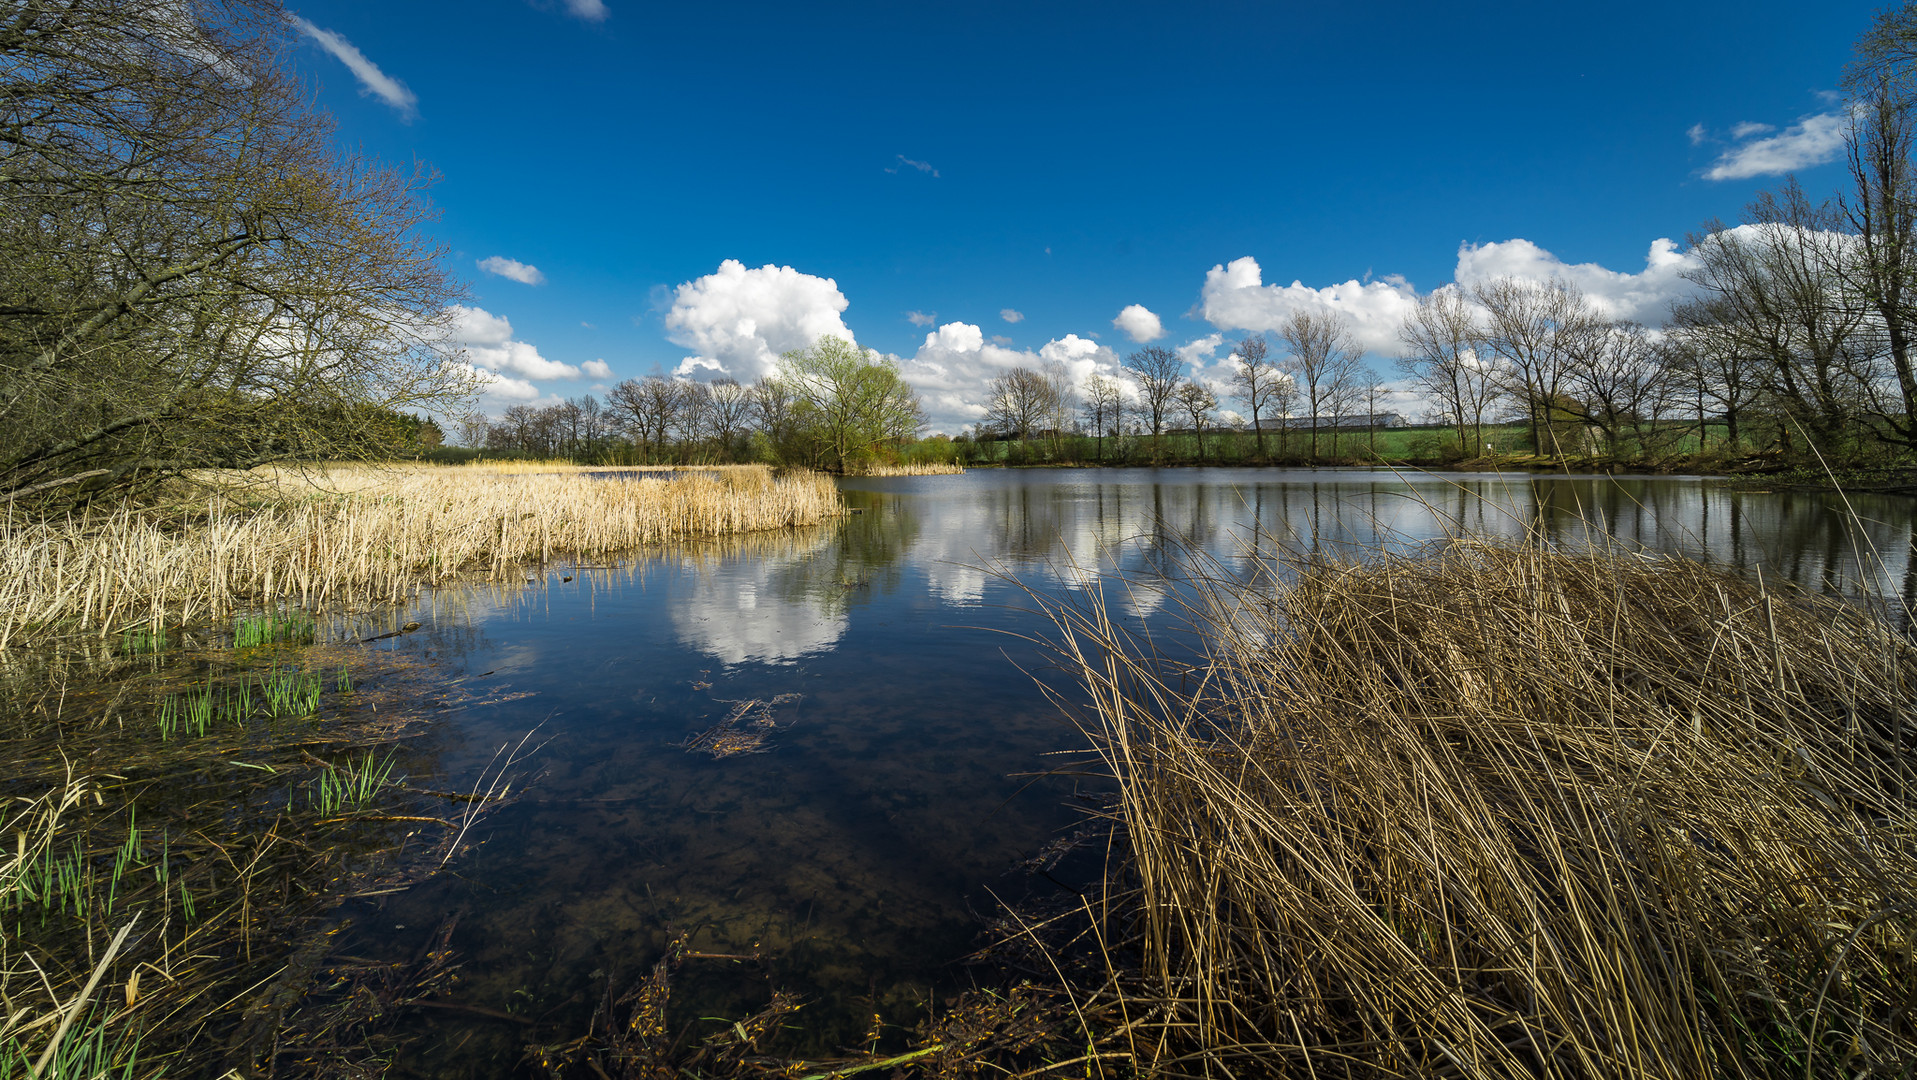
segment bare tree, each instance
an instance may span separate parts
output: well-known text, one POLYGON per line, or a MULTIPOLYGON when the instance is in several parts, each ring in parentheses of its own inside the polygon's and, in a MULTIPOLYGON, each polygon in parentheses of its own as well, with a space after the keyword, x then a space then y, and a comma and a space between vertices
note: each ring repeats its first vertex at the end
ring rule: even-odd
POLYGON ((1761 396, 1783 413, 1778 436, 1788 447, 1792 423, 1827 452, 1840 447, 1851 432, 1851 421, 1864 409, 1872 379, 1875 344, 1866 331, 1870 308, 1846 291, 1839 269, 1850 241, 1839 232, 1831 208, 1812 204, 1794 181, 1777 193, 1763 193, 1746 208, 1744 225, 1735 229, 1714 224, 1705 235, 1691 238, 1692 266, 1683 273, 1699 286, 1697 325, 1710 325, 1720 345, 1742 358, 1761 396))
POLYGON ((1183 363, 1173 351, 1157 346, 1147 346, 1128 355, 1123 365, 1137 380, 1154 440, 1154 461, 1159 457, 1160 441, 1167 417, 1175 406, 1174 401, 1177 389, 1183 380, 1183 363))
POLYGON ((1667 364, 1686 373, 1697 406, 1700 449, 1704 446, 1707 404, 1714 407, 1726 423, 1726 440, 1734 450, 1743 443, 1743 418, 1760 400, 1757 366, 1761 359, 1749 351, 1734 323, 1734 305, 1720 298, 1700 297, 1675 304, 1667 330, 1667 364))
POLYGON ((1219 404, 1216 395, 1200 381, 1193 379, 1184 382, 1178 387, 1175 397, 1180 410, 1190 419, 1197 441, 1198 458, 1201 463, 1205 460, 1205 449, 1204 436, 1213 414, 1219 404))
POLYGON ((996 376, 989 385, 986 405, 988 422, 1006 437, 1022 441, 1031 438, 1054 413, 1056 399, 1053 385, 1042 373, 1026 367, 1015 367, 996 376))
POLYGON ((690 460, 689 454, 704 440, 707 429, 706 413, 710 405, 710 390, 707 384, 674 379, 677 392, 677 408, 672 417, 672 427, 681 451, 681 460, 690 460))
POLYGON ((1560 280, 1539 281, 1500 276, 1479 283, 1472 287, 1472 296, 1487 321, 1479 347, 1500 358, 1508 394, 1522 404, 1530 429, 1535 453, 1559 453, 1549 420, 1568 374, 1571 345, 1578 335, 1585 333, 1592 314, 1577 286, 1560 280))
POLYGON ((606 435, 606 421, 604 409, 598 398, 589 393, 572 400, 578 410, 580 435, 584 442, 586 452, 589 456, 599 454, 606 435))
POLYGON ((458 446, 477 449, 487 446, 487 433, 492 422, 487 416, 476 410, 464 410, 455 416, 455 436, 458 446))
POLYGON ((724 455, 729 458, 734 456, 739 439, 750 422, 754 407, 753 395, 734 379, 722 378, 713 381, 709 386, 706 408, 703 414, 708 431, 721 448, 724 455))
POLYGON ((1124 398, 1121 386, 1117 379, 1095 372, 1086 381, 1084 404, 1085 419, 1097 440, 1099 459, 1103 461, 1106 437, 1123 429, 1124 398))
POLYGON ((1917 366, 1913 366, 1913 336, 1917 336, 1917 177, 1913 177, 1913 103, 1888 71, 1860 88, 1846 136, 1851 191, 1838 200, 1838 219, 1853 239, 1837 263, 1845 287, 1868 307, 1890 365, 1892 377, 1888 403, 1873 392, 1867 399, 1881 438, 1908 449, 1917 449, 1917 366))
POLYGON ((1472 306, 1460 288, 1444 287, 1424 296, 1405 318, 1398 332, 1405 351, 1397 364, 1426 396, 1436 401, 1456 430, 1460 456, 1475 457, 1481 451, 1484 417, 1491 408, 1499 391, 1491 370, 1479 354, 1480 332, 1472 306))
POLYGON ((1342 408, 1347 398, 1361 350, 1345 318, 1339 313, 1321 314, 1299 311, 1289 316, 1278 330, 1290 353, 1289 368, 1310 411, 1310 455, 1314 461, 1319 457, 1318 436, 1321 416, 1335 408, 1342 408))
POLYGON ((607 406, 618 425, 626 431, 646 461, 659 460, 663 455, 667 437, 679 414, 681 389, 678 384, 657 373, 641 379, 627 379, 613 386, 607 393, 607 406))
POLYGON ((802 420, 802 410, 791 383, 763 375, 751 389, 751 400, 754 417, 777 459, 790 461, 805 459, 808 455, 803 452, 806 432, 802 420))
POLYGON ((1050 434, 1055 456, 1062 450, 1062 438, 1071 430, 1077 408, 1077 395, 1069 369, 1060 360, 1048 359, 1041 362, 1040 373, 1046 382, 1048 403, 1044 424, 1050 434))
POLYGON ((1270 356, 1268 343, 1262 335, 1255 335, 1240 341, 1231 356, 1235 363, 1232 374, 1232 382, 1238 396, 1248 407, 1255 436, 1256 451, 1261 460, 1267 458, 1262 418, 1273 409, 1279 385, 1291 381, 1270 356))
POLYGON ((1615 460, 1623 456, 1622 448, 1627 432, 1638 436, 1640 453, 1655 450, 1648 437, 1668 407, 1670 383, 1662 355, 1642 325, 1632 322, 1597 322, 1573 345, 1568 386, 1561 407, 1575 418, 1598 430, 1604 441, 1606 454, 1615 460))

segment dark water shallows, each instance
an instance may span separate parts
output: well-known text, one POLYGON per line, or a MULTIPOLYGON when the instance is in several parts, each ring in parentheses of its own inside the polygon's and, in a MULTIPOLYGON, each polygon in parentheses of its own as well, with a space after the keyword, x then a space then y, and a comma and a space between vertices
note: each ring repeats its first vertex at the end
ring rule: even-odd
MULTIPOLYGON (((455 873, 361 910, 347 952, 410 956, 447 914, 460 916, 453 942, 466 962, 455 1000, 541 1021, 539 1029, 437 1010, 417 1021, 425 1038, 404 1071, 461 1074, 514 1058, 529 1039, 584 1024, 609 984, 620 991, 652 965, 675 932, 706 953, 768 955, 772 982, 807 996, 805 1044, 815 1052, 855 1042, 874 1009, 907 1018, 915 1002, 964 984, 963 958, 996 900, 1058 888, 1016 865, 1080 819, 1096 780, 1032 774, 1071 765, 1081 742, 1034 681, 1053 678, 1042 651, 1020 636, 1046 632, 1020 587, 1052 594, 1084 589, 1089 568, 1125 573, 1133 585, 1110 596, 1132 623, 1161 631, 1175 621, 1179 587, 1156 579, 1188 542, 1231 574, 1279 550, 1403 547, 1462 531, 1583 542, 1597 529, 1631 543, 1762 569, 1814 589, 1917 599, 1911 500, 1853 498, 1854 524, 1834 496, 1736 493, 1694 478, 1539 478, 1482 474, 1406 477, 1368 470, 1035 470, 844 482, 853 517, 828 527, 629 555, 611 570, 555 565, 524 586, 441 594, 415 614, 429 628, 393 647, 419 650, 514 700, 448 717, 443 737, 452 773, 475 771, 493 749, 538 728, 537 777, 520 801, 496 813, 455 873), (757 751, 721 758, 680 748, 745 708, 734 732, 763 740, 757 751)), ((740 1013, 764 1004, 769 978, 758 966, 712 959, 690 962, 675 998, 688 1017, 740 1013)))

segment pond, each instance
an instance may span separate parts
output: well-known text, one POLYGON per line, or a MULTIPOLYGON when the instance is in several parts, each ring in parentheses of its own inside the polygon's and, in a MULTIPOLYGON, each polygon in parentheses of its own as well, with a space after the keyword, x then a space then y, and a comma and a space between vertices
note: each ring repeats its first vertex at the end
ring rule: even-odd
POLYGON ((1541 477, 1339 470, 1022 470, 843 482, 852 516, 833 526, 544 568, 522 585, 442 592, 406 615, 425 629, 382 643, 484 684, 497 704, 448 713, 437 739, 446 771, 472 776, 498 748, 535 730, 537 774, 450 872, 410 891, 361 902, 341 950, 364 956, 415 955, 451 915, 462 978, 452 999, 475 1009, 421 1010, 402 1074, 489 1075, 516 1059, 536 1033, 584 1028, 596 1005, 646 972, 678 934, 694 952, 673 1001, 688 1017, 739 1015, 761 1007, 773 985, 806 999, 790 1049, 819 1054, 858 1042, 875 1012, 901 1024, 972 977, 964 962, 999 903, 1071 887, 1067 874, 1032 873, 1031 860, 1101 802, 1079 735, 1045 692, 1070 693, 1032 638, 1048 631, 1024 589, 1055 596, 1084 588, 1087 568, 1122 571, 1132 586, 1109 594, 1124 620, 1159 633, 1175 626, 1179 586, 1156 577, 1195 553, 1233 574, 1278 550, 1404 547, 1465 532, 1585 542, 1597 531, 1643 547, 1692 553, 1827 591, 1917 599, 1911 500, 1734 491, 1698 478, 1541 477))

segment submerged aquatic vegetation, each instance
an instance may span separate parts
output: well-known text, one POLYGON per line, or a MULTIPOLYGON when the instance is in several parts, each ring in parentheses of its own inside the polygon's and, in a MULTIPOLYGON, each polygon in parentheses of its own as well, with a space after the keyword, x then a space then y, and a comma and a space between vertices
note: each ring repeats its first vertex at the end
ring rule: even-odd
POLYGON ((303 644, 312 643, 316 638, 317 628, 313 618, 302 612, 286 612, 271 610, 258 615, 242 617, 235 622, 233 647, 241 649, 284 643, 303 644))
POLYGON ((380 1053, 383 1025, 446 964, 380 972, 372 1011, 338 1007, 375 974, 323 979, 319 968, 340 925, 337 908, 351 894, 395 890, 434 872, 464 845, 474 822, 509 790, 515 755, 497 759, 468 796, 415 788, 405 780, 430 765, 413 741, 427 725, 405 706, 429 686, 436 701, 473 700, 414 661, 374 649, 308 647, 295 664, 248 668, 240 654, 179 656, 159 671, 121 668, 111 680, 31 694, 9 683, 3 704, 34 719, 0 740, 0 833, 14 840, 0 855, 0 996, 8 1005, 0 1030, 0 1077, 47 1059, 40 1076, 218 1075, 229 1068, 300 1076, 361 1068, 380 1053))
POLYGON ((376 760, 376 752, 369 750, 357 763, 349 756, 344 763, 330 763, 316 776, 310 800, 322 815, 332 816, 346 810, 358 810, 370 804, 390 782, 394 766, 393 754, 389 752, 383 760, 376 760))
POLYGON ((686 740, 681 746, 687 753, 704 753, 716 758, 763 752, 770 735, 782 727, 773 710, 798 700, 803 696, 796 693, 785 693, 766 699, 749 699, 730 703, 733 707, 725 718, 717 724, 686 740))
POLYGON ((169 647, 169 639, 164 627, 154 624, 140 624, 123 630, 121 636, 121 651, 127 655, 156 654, 163 653, 169 647))
MULTIPOLYGON (((260 672, 248 672, 217 682, 211 681, 166 695, 159 705, 155 722, 163 739, 206 736, 216 724, 243 728, 258 715, 273 719, 311 716, 318 711, 327 679, 323 670, 273 665, 260 672)), ((343 695, 354 687, 350 671, 342 665, 335 680, 336 692, 343 695)))
POLYGON ((1172 659, 1132 636, 1098 603, 1047 605, 1059 628, 1058 648, 1090 697, 1083 723, 1120 787, 1115 845, 1124 855, 1094 923, 1118 976, 1083 1001, 1123 1001, 1133 1022, 1114 1048, 1167 1073, 1375 1076, 1550 1077, 1902 1075, 1917 1058, 1917 1026, 1909 1007, 1917 917, 1909 885, 1917 879, 1917 730, 1908 714, 1917 650, 1892 628, 1854 607, 1764 587, 1683 559, 1456 541, 1421 555, 1262 564, 1254 581, 1215 566, 1194 575, 1197 658, 1172 659))
MULTIPOLYGON (((134 621, 150 627, 224 618, 237 609, 290 602, 303 606, 397 601, 466 570, 498 575, 512 564, 567 554, 595 554, 647 544, 814 524, 840 514, 839 493, 830 478, 810 473, 775 474, 761 466, 673 471, 637 471, 611 481, 581 470, 523 473, 452 467, 391 467, 231 476, 224 494, 164 510, 126 507, 56 521, 35 519, 16 509, 0 513, 0 647, 26 632, 81 625, 109 632, 134 621)), ((268 615, 236 625, 236 639, 290 640, 299 616, 268 615)))

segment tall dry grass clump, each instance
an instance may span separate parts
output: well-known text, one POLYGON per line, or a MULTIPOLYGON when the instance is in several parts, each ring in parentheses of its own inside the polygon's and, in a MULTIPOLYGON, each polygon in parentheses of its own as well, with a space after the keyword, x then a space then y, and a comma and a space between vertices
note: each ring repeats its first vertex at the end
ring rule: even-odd
POLYGON ((163 624, 224 617, 236 608, 291 600, 303 605, 392 601, 465 570, 499 572, 514 563, 563 555, 592 555, 646 544, 814 524, 841 513, 837 489, 829 478, 808 472, 777 476, 763 466, 598 478, 583 471, 525 475, 455 468, 340 469, 315 475, 271 474, 168 511, 126 507, 45 521, 15 511, 0 519, 0 646, 34 628, 86 626, 108 631, 134 623, 163 624))
POLYGON ((1166 1074, 1509 1077, 1904 1076, 1917 1064, 1917 823, 1911 793, 1917 660, 1908 641, 1863 612, 1807 596, 1782 594, 1685 560, 1460 543, 1421 556, 1276 567, 1254 586, 1205 574, 1196 616, 1206 659, 1195 668, 1158 659, 1094 607, 1053 610, 1095 707, 1089 727, 1121 788, 1117 816, 1131 856, 1109 941, 1135 945, 1143 973, 1129 991, 1131 1052, 1166 1074))

